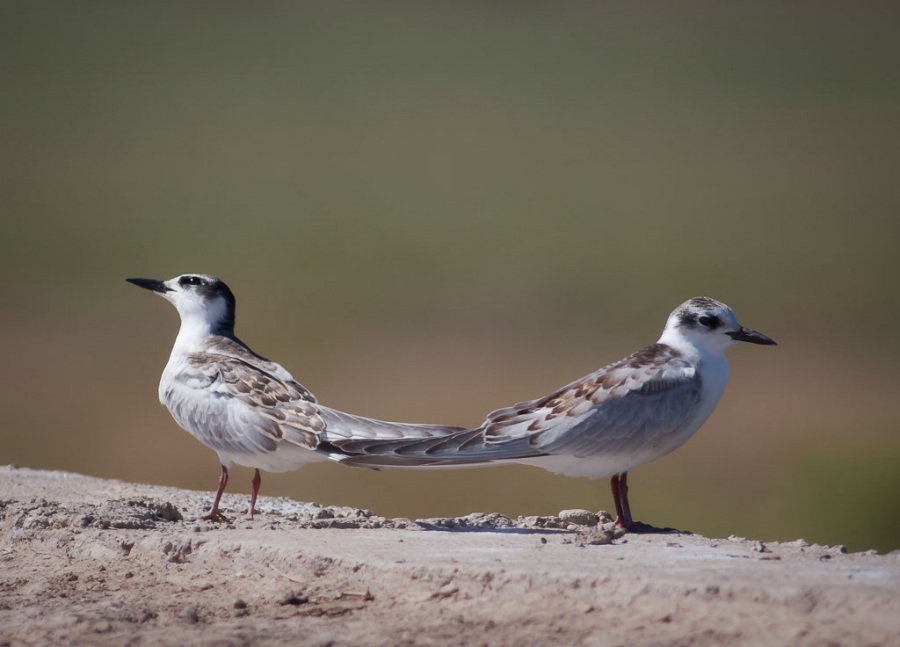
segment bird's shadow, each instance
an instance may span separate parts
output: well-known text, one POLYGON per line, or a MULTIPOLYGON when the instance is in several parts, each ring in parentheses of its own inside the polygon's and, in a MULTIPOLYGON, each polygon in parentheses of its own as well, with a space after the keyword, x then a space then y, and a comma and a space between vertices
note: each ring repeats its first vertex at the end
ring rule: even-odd
MULTIPOLYGON (((414 525, 421 530, 435 532, 462 533, 497 533, 511 535, 577 535, 592 530, 598 526, 579 526, 575 528, 553 528, 506 526, 476 525, 467 525, 463 524, 453 525, 444 523, 421 520, 415 520, 414 525)), ((635 522, 632 528, 624 532, 626 538, 629 534, 642 535, 693 535, 691 531, 677 529, 669 527, 657 527, 641 522, 635 522)))
POLYGON ((578 531, 558 528, 526 528, 510 526, 503 527, 481 526, 448 526, 439 524, 420 521, 413 522, 419 530, 435 532, 460 533, 496 533, 512 535, 544 535, 567 534, 574 533, 578 531))
POLYGON ((627 534, 658 535, 656 534, 664 535, 668 534, 683 535, 690 535, 695 534, 691 531, 678 529, 670 527, 657 527, 641 522, 634 522, 633 526, 627 530, 627 534))

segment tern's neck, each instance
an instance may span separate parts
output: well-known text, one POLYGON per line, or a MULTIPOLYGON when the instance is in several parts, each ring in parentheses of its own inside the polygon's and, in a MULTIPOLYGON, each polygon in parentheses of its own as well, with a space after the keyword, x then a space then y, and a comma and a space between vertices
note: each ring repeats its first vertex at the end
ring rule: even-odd
POLYGON ((702 424, 712 412, 722 395, 727 384, 729 376, 729 368, 725 355, 702 344, 693 343, 690 338, 682 334, 677 330, 672 331, 667 329, 660 338, 659 343, 666 344, 678 350, 684 359, 692 364, 700 378, 702 393, 701 399, 702 403, 696 414, 697 425, 702 424))
POLYGON ((697 365, 727 363, 725 359, 724 354, 708 347, 707 345, 696 343, 687 336, 682 334, 680 330, 667 328, 659 338, 658 343, 667 345, 679 351, 685 359, 697 365))
POLYGON ((180 352, 192 352, 202 346, 205 339, 213 335, 230 337, 234 337, 233 330, 212 323, 206 319, 198 317, 190 317, 182 320, 180 329, 175 341, 173 349, 173 353, 180 352))

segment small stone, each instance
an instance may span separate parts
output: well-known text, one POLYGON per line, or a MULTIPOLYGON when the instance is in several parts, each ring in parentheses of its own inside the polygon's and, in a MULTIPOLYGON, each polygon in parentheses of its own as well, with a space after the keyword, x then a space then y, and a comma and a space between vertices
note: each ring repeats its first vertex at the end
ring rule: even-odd
POLYGON ((603 524, 613 523, 615 520, 613 516, 609 512, 604 510, 601 510, 596 513, 597 520, 599 525, 605 525, 603 524))
POLYGON ((597 515, 589 511, 581 509, 570 509, 559 512, 558 516, 561 521, 571 524, 582 526, 596 526, 598 522, 598 518, 597 515))
POLYGON ((233 603, 233 608, 238 609, 245 609, 247 606, 247 604, 243 599, 239 598, 233 603))

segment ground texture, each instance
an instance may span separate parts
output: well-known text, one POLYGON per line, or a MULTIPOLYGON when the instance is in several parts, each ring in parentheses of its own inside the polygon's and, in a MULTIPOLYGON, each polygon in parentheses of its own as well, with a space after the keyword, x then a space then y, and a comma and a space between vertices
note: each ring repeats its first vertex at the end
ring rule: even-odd
POLYGON ((324 507, 283 499, 263 498, 256 519, 245 520, 246 498, 233 495, 224 499, 234 523, 212 524, 195 519, 209 504, 209 494, 10 467, 0 469, 0 645, 390 645, 900 645, 900 555, 848 554, 840 547, 811 546, 802 541, 764 544, 743 538, 711 539, 687 533, 617 534, 604 516, 566 510, 558 516, 511 519, 493 513, 453 519, 385 519, 363 510, 324 507))

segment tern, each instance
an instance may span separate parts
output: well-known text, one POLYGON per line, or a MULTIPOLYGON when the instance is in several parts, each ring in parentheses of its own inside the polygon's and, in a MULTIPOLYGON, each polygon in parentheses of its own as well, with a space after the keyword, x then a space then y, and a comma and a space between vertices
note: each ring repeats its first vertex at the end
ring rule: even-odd
POLYGON ((221 466, 219 484, 211 510, 203 519, 225 520, 219 509, 220 500, 228 481, 228 469, 234 463, 255 468, 250 503, 250 519, 254 514, 261 481, 260 471, 283 472, 297 469, 309 462, 327 460, 341 461, 348 456, 334 444, 343 441, 424 438, 464 431, 459 427, 386 422, 349 414, 324 406, 283 367, 255 353, 234 334, 236 299, 227 285, 216 277, 203 274, 184 274, 166 281, 129 277, 128 282, 157 293, 174 305, 181 317, 181 326, 159 384, 159 399, 180 426, 217 453, 221 466))
POLYGON ((636 529, 628 498, 628 471, 675 451, 700 429, 715 408, 727 384, 729 369, 724 353, 729 347, 742 343, 775 345, 775 340, 741 325, 730 307, 709 297, 694 297, 671 312, 659 341, 564 386, 549 395, 493 411, 478 428, 416 440, 357 439, 341 443, 340 449, 348 454, 345 464, 375 467, 455 467, 514 462, 537 466, 558 474, 593 479, 610 478, 618 525, 631 530, 636 529))

